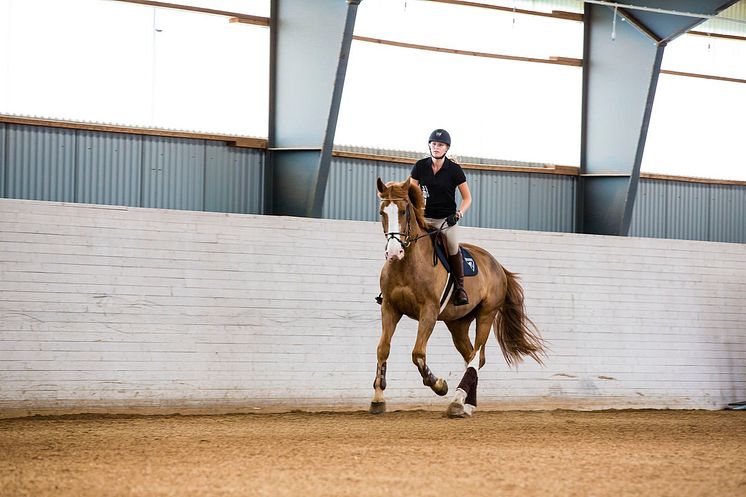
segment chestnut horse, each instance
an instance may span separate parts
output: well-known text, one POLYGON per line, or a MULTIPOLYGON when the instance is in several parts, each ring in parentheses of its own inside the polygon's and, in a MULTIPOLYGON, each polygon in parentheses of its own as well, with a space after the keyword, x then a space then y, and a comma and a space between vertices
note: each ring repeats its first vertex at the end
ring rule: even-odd
POLYGON ((427 343, 437 321, 444 321, 451 333, 453 342, 466 364, 466 370, 454 398, 445 413, 452 418, 470 416, 476 406, 477 372, 485 363, 485 345, 492 326, 507 363, 513 365, 521 361, 524 356, 529 356, 540 363, 544 350, 543 341, 535 327, 525 314, 523 291, 516 275, 506 270, 485 250, 477 246, 464 244, 478 265, 478 274, 465 278, 464 285, 469 297, 469 304, 455 307, 450 299, 443 301, 449 274, 441 264, 434 265, 434 246, 428 234, 424 218, 425 201, 420 188, 411 183, 409 178, 401 183, 384 183, 378 177, 377 186, 381 201, 380 214, 384 233, 387 239, 385 263, 380 276, 382 324, 382 333, 377 349, 377 368, 374 383, 375 391, 369 411, 376 414, 385 412, 386 364, 390 351, 390 344, 397 325, 403 314, 419 322, 416 341, 412 353, 412 359, 423 379, 423 383, 440 396, 447 395, 448 389, 446 381, 432 373, 426 362, 427 343), (476 320, 476 334, 473 346, 468 334, 471 322, 476 320))

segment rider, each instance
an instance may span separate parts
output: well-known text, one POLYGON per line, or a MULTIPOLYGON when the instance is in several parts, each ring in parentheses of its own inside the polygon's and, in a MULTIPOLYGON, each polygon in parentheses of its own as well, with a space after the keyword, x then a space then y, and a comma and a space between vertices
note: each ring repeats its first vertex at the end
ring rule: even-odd
POLYGON ((411 177, 414 184, 420 186, 426 201, 425 213, 426 221, 431 228, 440 228, 445 221, 448 225, 446 238, 449 263, 455 280, 454 305, 468 305, 468 297, 463 286, 464 277, 462 256, 459 247, 459 230, 457 223, 470 207, 472 200, 466 177, 461 167, 445 156, 451 144, 451 137, 445 129, 436 129, 430 135, 428 141, 430 156, 417 161, 411 172, 411 177), (462 198, 460 207, 456 209, 455 192, 457 187, 462 198))

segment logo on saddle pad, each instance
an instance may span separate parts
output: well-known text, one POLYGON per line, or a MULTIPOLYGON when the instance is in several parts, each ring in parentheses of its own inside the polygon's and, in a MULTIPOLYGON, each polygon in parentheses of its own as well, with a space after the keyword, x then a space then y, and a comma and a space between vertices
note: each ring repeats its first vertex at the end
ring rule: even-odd
POLYGON ((473 258, 471 257, 464 256, 463 259, 464 259, 464 263, 470 268, 471 272, 475 273, 476 271, 476 264, 473 258))
MULTIPOLYGON (((478 267, 476 262, 468 250, 463 247, 460 247, 461 252, 464 265, 464 277, 475 276, 478 272, 478 267)), ((438 243, 435 248, 435 252, 438 259, 448 272, 451 272, 450 266, 443 247, 442 245, 438 243)), ((433 262, 435 263, 435 258, 433 262)))

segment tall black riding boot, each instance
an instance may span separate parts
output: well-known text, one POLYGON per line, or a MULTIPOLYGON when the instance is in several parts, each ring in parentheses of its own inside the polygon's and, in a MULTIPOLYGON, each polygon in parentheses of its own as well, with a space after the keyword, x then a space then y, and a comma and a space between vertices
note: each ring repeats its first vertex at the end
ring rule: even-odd
POLYGON ((457 254, 448 256, 449 264, 451 268, 451 272, 454 278, 454 305, 458 306, 465 305, 469 303, 468 297, 464 289, 464 278, 463 261, 460 249, 457 254))

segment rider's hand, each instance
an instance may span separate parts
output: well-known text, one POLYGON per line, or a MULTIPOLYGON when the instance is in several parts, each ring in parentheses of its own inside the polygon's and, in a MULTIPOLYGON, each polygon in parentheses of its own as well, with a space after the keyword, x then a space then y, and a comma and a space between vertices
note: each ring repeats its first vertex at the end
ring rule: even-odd
POLYGON ((446 218, 446 222, 449 226, 453 226, 458 222, 460 218, 458 215, 458 213, 454 213, 446 218))

